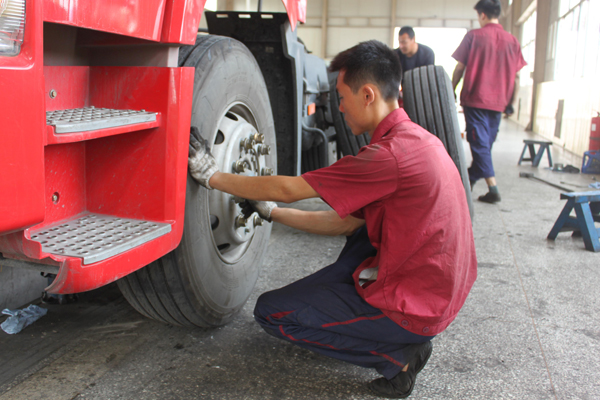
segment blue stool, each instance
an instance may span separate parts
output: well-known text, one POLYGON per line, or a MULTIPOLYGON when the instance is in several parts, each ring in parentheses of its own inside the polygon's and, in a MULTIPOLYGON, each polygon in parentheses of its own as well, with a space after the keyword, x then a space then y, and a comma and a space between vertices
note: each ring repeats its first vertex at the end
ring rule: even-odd
POLYGON ((536 167, 538 166, 545 150, 547 150, 547 154, 548 158, 549 166, 552 167, 552 161, 550 147, 553 143, 548 141, 527 140, 523 140, 524 144, 525 144, 519 160, 518 165, 521 165, 522 161, 532 161, 533 166, 536 167), (528 148, 529 150, 529 158, 524 158, 525 153, 528 148), (535 151, 535 145, 539 145, 538 152, 535 151))
POLYGON ((600 222, 600 191, 590 191, 588 192, 581 192, 561 193, 561 199, 567 199, 567 203, 556 221, 547 238, 552 240, 556 239, 558 233, 566 231, 573 231, 573 236, 577 236, 580 233, 583 238, 586 250, 597 252, 600 251, 599 229, 595 228, 595 222, 600 222), (575 208, 576 217, 571 217, 570 212, 575 208))
POLYGON ((600 174, 600 151, 592 150, 584 152, 581 172, 587 174, 600 174))

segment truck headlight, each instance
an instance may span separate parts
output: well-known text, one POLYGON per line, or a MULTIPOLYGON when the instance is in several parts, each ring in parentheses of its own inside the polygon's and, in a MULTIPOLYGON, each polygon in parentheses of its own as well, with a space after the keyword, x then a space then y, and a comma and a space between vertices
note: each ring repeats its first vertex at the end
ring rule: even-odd
POLYGON ((25 24, 25 4, 26 0, 0 0, 0 56, 15 56, 19 54, 23 43, 25 24))

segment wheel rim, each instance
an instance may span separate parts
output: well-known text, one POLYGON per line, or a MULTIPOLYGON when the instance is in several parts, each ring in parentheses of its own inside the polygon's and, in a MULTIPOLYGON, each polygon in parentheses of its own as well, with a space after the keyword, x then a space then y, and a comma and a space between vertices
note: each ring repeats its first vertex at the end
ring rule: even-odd
MULTIPOLYGON (((271 175, 274 171, 267 166, 267 155, 271 152, 266 139, 256 130, 256 121, 251 111, 242 102, 231 105, 219 121, 217 130, 213 136, 212 153, 216 160, 220 171, 230 173, 249 176, 271 175)), ((221 191, 214 190, 209 192, 208 199, 212 238, 215 249, 223 261, 229 263, 234 263, 240 260, 250 245, 256 231, 263 222, 255 212, 247 220, 243 217, 240 205, 241 199, 221 191)))

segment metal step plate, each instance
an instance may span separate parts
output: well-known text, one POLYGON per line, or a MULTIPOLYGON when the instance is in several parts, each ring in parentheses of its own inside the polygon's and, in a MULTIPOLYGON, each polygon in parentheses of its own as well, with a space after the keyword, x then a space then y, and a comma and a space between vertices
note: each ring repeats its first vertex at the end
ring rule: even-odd
POLYGON ((52 254, 83 258, 83 264, 89 264, 104 260, 150 241, 171 231, 171 225, 167 223, 160 223, 148 221, 120 218, 98 214, 88 214, 70 221, 31 232, 31 240, 41 243, 43 252, 52 254))
POLYGON ((80 132, 104 129, 146 122, 152 122, 156 121, 156 113, 148 112, 144 110, 137 111, 133 110, 123 110, 89 107, 84 108, 50 111, 46 112, 47 125, 54 125, 56 134, 80 132))

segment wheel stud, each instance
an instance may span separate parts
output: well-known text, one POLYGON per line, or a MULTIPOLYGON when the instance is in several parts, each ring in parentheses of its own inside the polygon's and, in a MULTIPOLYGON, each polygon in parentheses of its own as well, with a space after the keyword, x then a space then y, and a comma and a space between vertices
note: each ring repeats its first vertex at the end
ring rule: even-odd
POLYGON ((261 218, 257 215, 255 215, 253 221, 254 226, 262 226, 263 224, 263 219, 261 218))
POLYGON ((253 141, 257 143, 263 143, 264 141, 264 135, 259 133, 255 133, 249 138, 253 141))
POLYGON ((243 160, 238 160, 233 164, 232 169, 234 173, 244 173, 246 170, 246 165, 243 160))
POLYGON ((269 145, 259 145, 257 149, 258 154, 261 155, 269 155, 271 150, 269 145))
POLYGON ((247 138, 249 139, 242 139, 240 142, 240 148, 243 149, 247 150, 251 150, 253 146, 253 142, 251 138, 247 138))
POLYGON ((273 175, 274 172, 272 168, 266 167, 264 168, 262 168, 261 173, 262 176, 269 176, 273 175))
POLYGON ((246 227, 246 225, 248 221, 243 215, 238 215, 235 220, 235 225, 236 229, 243 227, 246 227))

